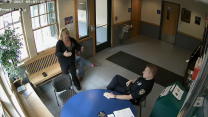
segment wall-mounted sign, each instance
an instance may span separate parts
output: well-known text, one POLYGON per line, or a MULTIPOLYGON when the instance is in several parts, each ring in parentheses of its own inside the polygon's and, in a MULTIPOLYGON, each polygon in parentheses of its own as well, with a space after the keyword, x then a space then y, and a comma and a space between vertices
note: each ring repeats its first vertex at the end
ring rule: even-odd
POLYGON ((195 24, 200 25, 201 19, 201 17, 195 16, 195 24))
POLYGON ((191 13, 192 12, 184 8, 182 8, 181 18, 181 22, 182 21, 189 23, 190 23, 191 13))
POLYGON ((73 22, 73 17, 71 16, 67 17, 64 18, 65 23, 65 27, 70 31, 74 29, 73 22))
POLYGON ((161 10, 157 10, 157 14, 160 14, 161 12, 161 10))
POLYGON ((128 12, 131 12, 131 8, 128 8, 128 12))

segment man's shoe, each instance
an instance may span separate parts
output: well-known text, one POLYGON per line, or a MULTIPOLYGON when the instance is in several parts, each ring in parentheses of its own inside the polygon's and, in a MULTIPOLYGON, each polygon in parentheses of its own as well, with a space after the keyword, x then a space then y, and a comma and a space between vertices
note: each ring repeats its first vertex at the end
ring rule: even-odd
POLYGON ((79 85, 80 86, 75 86, 77 90, 81 90, 81 86, 79 85))

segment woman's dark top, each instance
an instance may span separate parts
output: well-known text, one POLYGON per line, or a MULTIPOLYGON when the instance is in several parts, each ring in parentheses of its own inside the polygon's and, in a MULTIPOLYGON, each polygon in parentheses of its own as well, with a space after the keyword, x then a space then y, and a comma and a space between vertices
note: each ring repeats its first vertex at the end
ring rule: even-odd
POLYGON ((61 67, 66 65, 68 66, 73 63, 75 62, 75 48, 77 51, 81 51, 81 47, 83 47, 78 43, 77 42, 74 38, 70 37, 71 45, 72 49, 71 53, 72 51, 72 55, 70 57, 66 57, 64 56, 64 52, 67 50, 67 52, 69 52, 65 46, 63 41, 61 40, 58 41, 56 45, 56 49, 55 54, 57 56, 59 63, 61 67))

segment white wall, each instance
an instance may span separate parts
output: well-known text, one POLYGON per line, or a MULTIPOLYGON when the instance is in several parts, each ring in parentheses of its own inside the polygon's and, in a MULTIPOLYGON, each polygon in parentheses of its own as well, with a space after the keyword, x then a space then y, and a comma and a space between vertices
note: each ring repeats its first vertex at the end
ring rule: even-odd
POLYGON ((74 18, 75 20, 74 5, 74 0, 57 0, 57 12, 58 12, 57 16, 59 25, 59 29, 60 29, 65 26, 64 18, 66 17, 73 16, 74 30, 70 31, 70 36, 76 39, 76 31, 75 22, 74 18))
POLYGON ((114 0, 114 24, 125 21, 130 20, 131 20, 131 12, 128 12, 128 8, 131 8, 131 0, 114 0), (116 22, 115 18, 117 15, 118 19, 116 22))
MULTIPOLYGON (((180 31, 186 33, 195 37, 200 38, 202 39, 204 30, 206 17, 207 9, 207 5, 200 2, 196 2, 193 0, 165 0, 167 1, 175 3, 180 4, 180 10, 178 27, 178 31, 180 31), (191 11, 191 22, 189 23, 182 22, 180 19, 181 19, 181 10, 182 8, 186 8, 186 9, 191 11), (201 24, 199 25, 194 24, 195 16, 197 16, 201 17, 201 24)), ((157 9, 160 10, 161 10, 162 1, 160 0, 142 0, 141 18, 142 21, 145 21, 159 25, 160 25, 160 20, 161 14, 157 14, 157 9)))

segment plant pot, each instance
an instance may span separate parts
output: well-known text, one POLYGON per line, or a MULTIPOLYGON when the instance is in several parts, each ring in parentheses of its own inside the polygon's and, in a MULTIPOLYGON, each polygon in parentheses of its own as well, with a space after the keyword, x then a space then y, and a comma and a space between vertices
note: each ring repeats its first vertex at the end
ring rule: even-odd
POLYGON ((22 85, 22 79, 20 78, 16 80, 13 82, 13 83, 16 88, 22 85))

